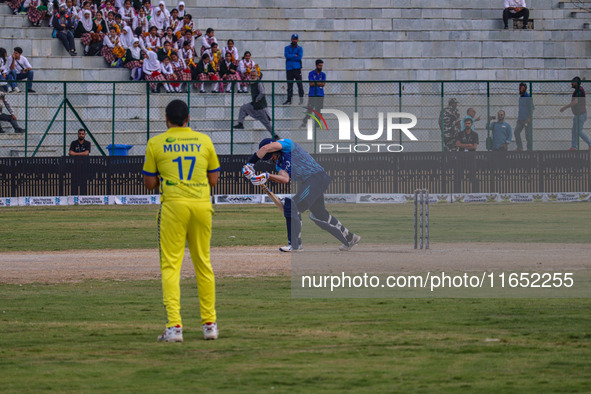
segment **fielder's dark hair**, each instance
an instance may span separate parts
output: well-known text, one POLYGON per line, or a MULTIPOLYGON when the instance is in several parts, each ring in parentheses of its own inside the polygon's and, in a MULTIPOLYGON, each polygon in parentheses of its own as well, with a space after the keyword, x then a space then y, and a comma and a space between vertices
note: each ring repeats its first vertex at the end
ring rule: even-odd
POLYGON ((15 46, 14 51, 20 54, 24 53, 23 52, 22 48, 20 47, 16 47, 15 46))
POLYGON ((174 125, 180 127, 184 125, 187 121, 189 116, 189 109, 187 105, 184 101, 176 99, 172 101, 167 105, 165 113, 169 122, 174 125))
POLYGON ((315 65, 318 66, 319 64, 323 64, 325 62, 321 59, 317 59, 315 62, 315 65))

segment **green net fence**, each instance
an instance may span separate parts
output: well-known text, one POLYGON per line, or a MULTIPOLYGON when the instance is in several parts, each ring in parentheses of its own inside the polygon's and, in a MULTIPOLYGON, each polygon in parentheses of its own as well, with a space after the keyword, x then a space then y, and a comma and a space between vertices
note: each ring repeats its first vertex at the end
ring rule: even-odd
POLYGON ((487 150, 487 137, 494 137, 490 124, 499 123, 498 114, 502 110, 513 134, 507 150, 545 150, 588 149, 578 133, 573 137, 573 121, 585 133, 584 118, 563 107, 571 103, 574 90, 570 81, 524 81, 529 98, 521 97, 519 81, 326 81, 324 98, 308 97, 309 83, 304 81, 304 97, 300 99, 295 85, 292 105, 283 105, 287 97, 287 83, 283 81, 263 81, 267 103, 270 131, 260 121, 247 116, 241 129, 236 128, 241 107, 252 102, 251 93, 238 93, 238 87, 251 87, 238 81, 226 83, 224 92, 213 93, 214 85, 204 85, 205 94, 200 92, 201 86, 185 82, 181 92, 168 93, 161 87, 159 93, 153 93, 146 81, 130 82, 34 82, 35 93, 26 92, 23 85, 23 93, 6 95, 6 99, 25 132, 17 135, 7 121, 0 122, 4 133, 0 134, 0 156, 30 157, 67 155, 71 141, 77 140, 77 129, 85 129, 92 146, 91 155, 127 154, 143 156, 148 138, 166 131, 165 108, 172 99, 181 99, 189 104, 192 128, 205 133, 211 137, 219 154, 249 154, 257 147, 260 140, 273 134, 299 142, 312 152, 332 146, 333 153, 347 151, 351 145, 339 146, 343 126, 333 111, 341 111, 349 120, 351 143, 360 143, 359 136, 378 135, 375 141, 402 145, 405 152, 431 152, 453 149, 454 143, 449 136, 461 131, 461 122, 467 115, 474 119, 473 131, 479 136, 478 152, 487 150), (394 130, 387 141, 388 123, 408 123, 409 119, 399 118, 389 119, 387 114, 406 113, 416 116, 417 124, 411 129, 418 141, 411 140, 401 130, 394 130))

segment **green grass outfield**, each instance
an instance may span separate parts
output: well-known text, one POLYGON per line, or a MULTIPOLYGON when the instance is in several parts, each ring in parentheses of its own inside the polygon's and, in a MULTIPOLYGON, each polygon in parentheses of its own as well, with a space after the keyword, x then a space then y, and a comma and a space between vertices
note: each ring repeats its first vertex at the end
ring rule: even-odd
MULTIPOLYGON (((159 206, 69 206, 65 207, 23 207, 1 208, 0 213, 0 251, 41 251, 83 249, 95 249, 156 248, 156 216, 159 206)), ((531 242, 588 243, 591 239, 591 203, 547 203, 495 204, 430 204, 431 242, 531 242)), ((275 206, 245 205, 220 205, 215 207, 212 246, 261 245, 283 245, 286 239, 285 220, 275 206)), ((339 205, 329 205, 329 210, 352 230, 363 235, 367 241, 401 244, 413 242, 413 204, 339 205)), ((310 223, 309 219, 304 215, 305 222, 310 223)))
MULTIPOLYGON (((183 280, 184 344, 161 344, 154 341, 163 328, 165 317, 159 281, 91 281, 57 284, 0 285, 0 387, 2 392, 209 392, 229 391, 252 392, 514 392, 589 392, 591 379, 591 301, 587 299, 291 299, 289 277, 221 278, 217 281, 220 340, 202 341, 194 280, 183 280)), ((155 207, 114 207, 14 208, 0 209, 0 244, 3 251, 123 248, 155 248, 155 207)), ((431 207, 432 242, 536 242, 587 243, 591 237, 589 203, 545 204, 444 205, 431 207)), ((248 207, 227 206, 216 208, 213 245, 278 245, 284 242, 284 222, 275 207, 248 207)), ((411 243, 412 206, 334 206, 329 209, 371 239, 381 239, 384 227, 393 243, 411 243)))

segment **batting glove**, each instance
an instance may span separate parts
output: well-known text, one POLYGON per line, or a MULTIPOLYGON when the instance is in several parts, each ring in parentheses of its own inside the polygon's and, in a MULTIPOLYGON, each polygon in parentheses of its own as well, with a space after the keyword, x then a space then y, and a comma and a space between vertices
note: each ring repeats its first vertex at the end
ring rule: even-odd
POLYGON ((266 172, 253 177, 250 182, 254 185, 262 185, 266 183, 269 177, 269 174, 266 172))
POLYGON ((242 169, 242 172, 245 177, 250 180, 255 174, 255 172, 254 165, 250 164, 246 164, 242 169))

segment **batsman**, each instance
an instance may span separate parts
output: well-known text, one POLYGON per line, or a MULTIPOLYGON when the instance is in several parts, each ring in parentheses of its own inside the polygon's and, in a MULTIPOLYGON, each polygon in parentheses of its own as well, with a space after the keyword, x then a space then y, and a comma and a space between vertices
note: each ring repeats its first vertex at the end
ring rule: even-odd
POLYGON ((329 214, 325 207, 324 195, 331 181, 330 177, 320 165, 299 145, 290 139, 281 139, 277 141, 267 138, 260 142, 258 151, 253 154, 242 170, 244 176, 255 185, 263 185, 269 180, 274 182, 286 184, 293 180, 298 182, 298 192, 291 198, 286 198, 284 205, 284 216, 286 220, 288 240, 288 245, 279 248, 281 252, 302 251, 301 229, 302 225, 301 216, 305 211, 310 210, 310 219, 318 226, 332 235, 341 242, 340 251, 348 251, 360 242, 361 237, 351 232, 336 218, 329 214), (254 165, 260 160, 271 161, 276 164, 277 174, 263 173, 256 175, 254 165))

